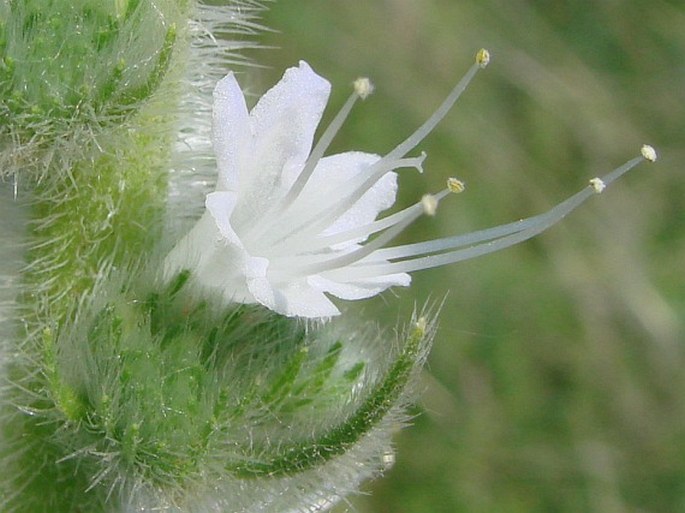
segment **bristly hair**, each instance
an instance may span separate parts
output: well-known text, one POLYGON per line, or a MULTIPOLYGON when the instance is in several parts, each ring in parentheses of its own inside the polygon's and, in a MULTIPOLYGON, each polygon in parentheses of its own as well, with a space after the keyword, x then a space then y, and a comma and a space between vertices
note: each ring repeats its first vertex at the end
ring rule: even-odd
POLYGON ((216 167, 211 139, 212 93, 217 82, 230 70, 242 69, 257 65, 244 52, 261 48, 256 36, 268 29, 259 22, 269 0, 234 0, 225 5, 209 5, 201 1, 197 3, 190 24, 190 45, 186 56, 187 62, 178 122, 178 139, 172 156, 169 191, 169 212, 174 212, 174 218, 169 220, 172 236, 179 235, 188 229, 191 222, 201 215, 204 197, 214 186, 216 167), (188 205, 198 205, 196 210, 188 210, 188 205), (184 212, 185 216, 179 216, 178 212, 184 212))
POLYGON ((121 126, 163 88, 163 84, 175 81, 177 66, 176 54, 186 38, 186 22, 191 3, 175 0, 102 2, 95 0, 85 0, 81 2, 25 0, 21 2, 0 2, 0 177, 21 177, 20 184, 26 182, 26 174, 38 180, 57 171, 68 172, 69 165, 98 149, 98 139, 106 139, 110 128, 121 126))

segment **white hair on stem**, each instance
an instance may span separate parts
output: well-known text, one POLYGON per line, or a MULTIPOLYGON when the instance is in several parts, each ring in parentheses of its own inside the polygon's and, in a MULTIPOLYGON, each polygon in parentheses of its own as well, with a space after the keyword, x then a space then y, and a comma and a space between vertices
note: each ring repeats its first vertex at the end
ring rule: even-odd
POLYGON ((224 5, 212 5, 201 2, 196 3, 194 16, 189 20, 191 41, 187 53, 186 66, 177 132, 178 136, 171 162, 169 197, 169 212, 175 213, 168 221, 173 233, 181 231, 202 213, 200 209, 188 211, 187 204, 201 204, 201 199, 211 188, 215 181, 215 161, 211 140, 212 92, 217 82, 229 69, 246 68, 255 64, 242 52, 261 48, 255 37, 267 29, 258 21, 266 8, 264 2, 252 0, 233 0, 224 5))

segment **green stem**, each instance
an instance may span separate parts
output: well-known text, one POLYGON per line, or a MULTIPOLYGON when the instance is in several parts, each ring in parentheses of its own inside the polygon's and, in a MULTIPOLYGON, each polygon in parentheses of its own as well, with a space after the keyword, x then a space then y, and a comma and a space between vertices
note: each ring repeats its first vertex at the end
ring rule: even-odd
POLYGON ((105 266, 125 268, 149 252, 159 238, 166 193, 166 168, 171 138, 169 134, 159 128, 170 121, 162 116, 140 113, 133 125, 114 130, 101 140, 92 142, 94 147, 89 157, 73 164, 67 173, 58 172, 36 185, 32 216, 35 220, 32 231, 33 244, 28 254, 29 267, 24 277, 33 299, 39 294, 47 298, 46 315, 47 319, 63 319, 73 306, 75 298, 90 290, 105 266))

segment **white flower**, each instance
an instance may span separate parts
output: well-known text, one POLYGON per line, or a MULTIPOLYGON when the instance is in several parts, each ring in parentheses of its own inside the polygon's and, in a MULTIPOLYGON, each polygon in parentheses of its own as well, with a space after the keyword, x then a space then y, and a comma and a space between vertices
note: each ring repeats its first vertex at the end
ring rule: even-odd
MULTIPOLYGON (((328 145, 358 98, 365 98, 373 89, 367 79, 356 80, 354 93, 312 149, 313 138, 329 96, 330 84, 302 61, 299 67, 288 69, 281 81, 264 95, 250 113, 233 73, 218 82, 214 93, 213 142, 218 169, 217 190, 207 195, 205 213, 196 225, 176 246, 165 260, 165 274, 168 278, 185 269, 190 270, 192 283, 205 290, 219 292, 228 302, 259 303, 283 315, 316 318, 334 316, 340 312, 327 295, 349 300, 368 298, 394 286, 409 286, 409 272, 445 264, 484 254, 532 237, 571 211, 596 190, 590 186, 545 214, 506 225, 461 236, 389 248, 382 247, 422 213, 434 214, 438 201, 451 192, 461 192, 464 184, 451 178, 445 191, 427 196, 409 208, 377 220, 379 213, 394 204, 397 187, 396 169, 409 166, 420 170, 424 156, 405 157, 447 113, 478 70, 488 63, 489 55, 483 50, 478 53, 474 65, 426 123, 385 157, 356 151, 323 157, 328 145)), ((645 158, 640 156, 601 179, 606 185, 645 158)))

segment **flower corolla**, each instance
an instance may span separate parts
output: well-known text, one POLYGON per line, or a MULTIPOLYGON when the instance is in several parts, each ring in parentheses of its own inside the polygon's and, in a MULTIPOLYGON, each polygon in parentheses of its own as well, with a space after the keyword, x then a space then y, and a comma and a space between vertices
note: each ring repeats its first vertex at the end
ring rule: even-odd
MULTIPOLYGON (((404 210, 377 219, 380 213, 394 204, 397 190, 397 168, 421 168, 425 155, 406 157, 447 113, 479 69, 489 64, 489 53, 480 50, 472 67, 428 120, 419 129, 385 156, 354 151, 328 156, 323 155, 357 99, 367 97, 374 88, 367 78, 354 81, 354 92, 314 146, 312 142, 330 94, 331 85, 304 62, 287 70, 279 83, 263 95, 251 112, 233 73, 218 82, 214 94, 212 139, 218 170, 216 190, 206 196, 206 211, 194 227, 180 240, 165 260, 164 272, 167 277, 189 270, 192 283, 204 290, 217 292, 228 302, 261 304, 282 315, 310 318, 327 318, 341 313, 328 295, 347 300, 366 299, 394 286, 410 285, 410 272, 455 262, 507 247, 539 233, 569 213, 598 188, 592 184, 545 214, 461 236, 386 248, 388 242, 422 214, 434 215, 439 201, 448 194, 462 192, 464 184, 451 177, 443 191, 429 195, 404 210)), ((646 157, 638 157, 601 179, 605 186, 646 157)))

